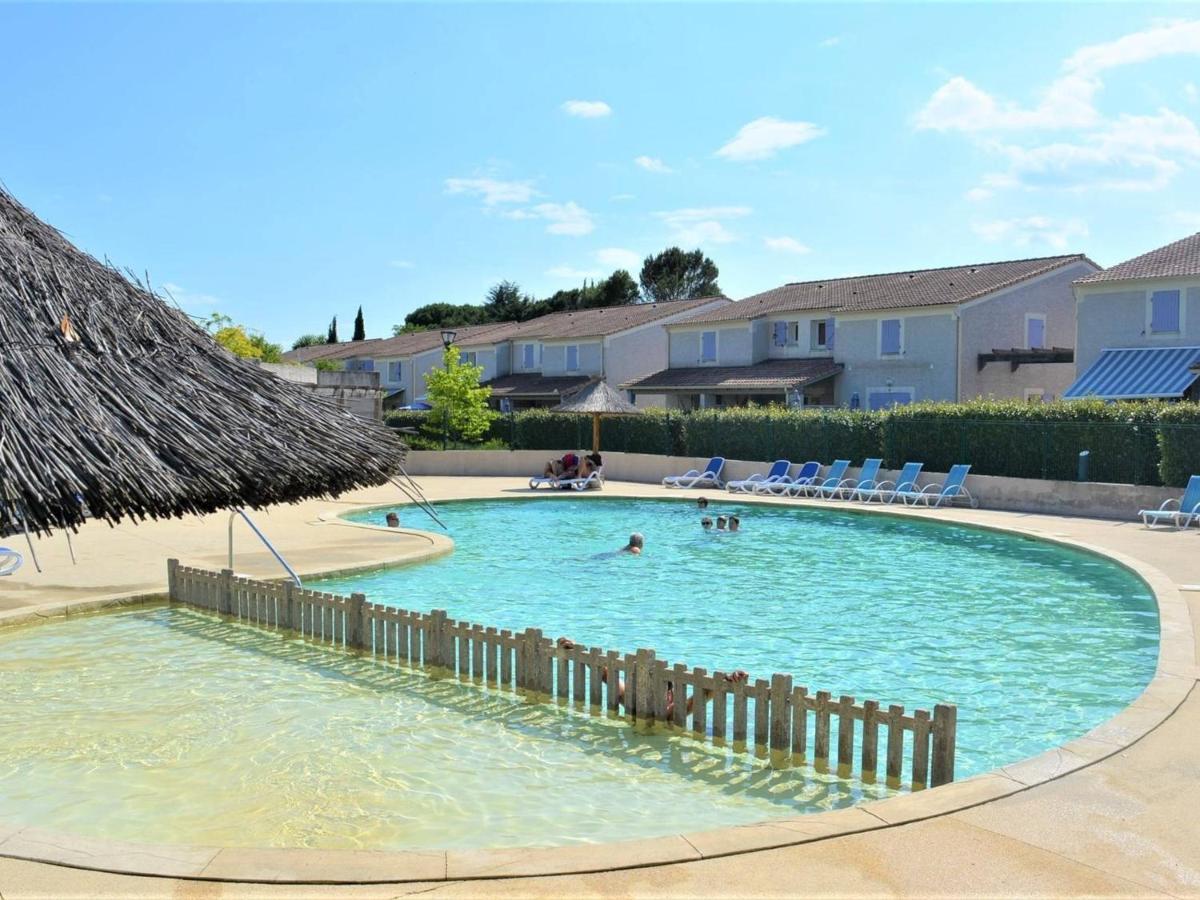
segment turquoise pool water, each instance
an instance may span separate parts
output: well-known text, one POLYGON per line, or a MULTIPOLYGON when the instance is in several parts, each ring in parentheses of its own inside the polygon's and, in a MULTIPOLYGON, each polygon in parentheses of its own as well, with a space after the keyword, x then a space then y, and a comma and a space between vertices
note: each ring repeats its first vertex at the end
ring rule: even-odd
MULTIPOLYGON (((652 646, 662 657, 714 669, 746 668, 755 678, 791 672, 802 685, 916 708, 949 701, 959 706, 957 777, 986 771, 1073 739, 1111 716, 1137 696, 1154 673, 1158 640, 1157 612, 1150 591, 1132 572, 1094 555, 1031 539, 957 526, 823 508, 713 503, 707 514, 740 513, 743 531, 735 535, 703 534, 694 502, 554 496, 541 499, 472 501, 440 506, 457 548, 452 555, 422 564, 313 582, 314 586, 419 610, 446 608, 452 617, 507 628, 540 627, 547 633, 624 651, 652 646), (646 535, 643 556, 611 555, 636 530, 646 535)), ((381 524, 388 508, 352 514, 351 519, 381 524)), ((423 527, 421 512, 399 508, 403 522, 423 527)))

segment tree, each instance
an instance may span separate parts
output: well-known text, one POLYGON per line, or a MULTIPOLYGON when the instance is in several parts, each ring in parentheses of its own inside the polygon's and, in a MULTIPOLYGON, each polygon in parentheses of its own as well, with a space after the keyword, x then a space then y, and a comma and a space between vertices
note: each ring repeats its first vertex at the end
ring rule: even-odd
POLYGON ((426 399, 432 408, 427 417, 425 431, 433 436, 453 434, 467 441, 478 441, 486 435, 491 423, 499 415, 488 407, 487 401, 491 394, 491 388, 478 384, 484 367, 462 362, 457 348, 452 344, 444 353, 442 368, 429 371, 426 375, 426 399))
POLYGON ((487 322, 522 321, 527 317, 531 299, 522 294, 519 285, 510 281, 502 281, 489 289, 483 309, 487 322))
POLYGON ((357 312, 355 320, 352 341, 362 341, 366 339, 365 330, 365 326, 361 304, 357 312))
POLYGON ((326 338, 318 334, 306 334, 302 335, 293 342, 292 349, 297 350, 307 347, 321 345, 326 343, 326 338))
POLYGON ((337 318, 335 314, 328 329, 326 340, 326 343, 331 344, 339 343, 337 331, 337 318))
POLYGON ((280 362, 282 357, 282 349, 281 345, 271 343, 259 332, 247 332, 244 326, 235 324, 229 315, 213 312, 206 323, 206 328, 212 335, 215 341, 227 350, 240 357, 259 360, 266 362, 280 362))
POLYGON ((595 290, 598 302, 594 305, 604 307, 635 304, 639 303, 641 299, 637 283, 628 271, 622 269, 616 271, 607 279, 596 286, 595 290))
POLYGON ((719 271, 716 265, 698 249, 687 253, 676 247, 671 247, 659 254, 646 257, 640 275, 640 282, 643 296, 649 302, 659 302, 692 299, 719 294, 720 290, 717 281, 719 271))
POLYGON ((393 326, 393 334, 398 334, 447 327, 459 327, 483 323, 487 321, 484 316, 484 309, 481 305, 465 304, 458 305, 441 302, 436 302, 418 308, 407 314, 404 326, 393 326))

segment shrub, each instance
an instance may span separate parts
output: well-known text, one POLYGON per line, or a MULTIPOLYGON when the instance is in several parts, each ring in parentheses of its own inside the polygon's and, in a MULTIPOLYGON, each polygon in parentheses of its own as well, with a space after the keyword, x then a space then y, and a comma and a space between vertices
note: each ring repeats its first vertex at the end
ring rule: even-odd
POLYGON ((1200 404, 1171 404, 1160 413, 1158 429, 1158 444, 1160 456, 1160 471, 1162 483, 1173 486, 1184 486, 1192 474, 1200 474, 1200 404))
POLYGON ((847 410, 794 410, 776 406, 729 408, 693 413, 685 419, 684 442, 689 456, 722 456, 739 459, 762 460, 789 458, 797 462, 810 459, 827 461, 839 456, 855 460, 879 455, 881 414, 847 410))

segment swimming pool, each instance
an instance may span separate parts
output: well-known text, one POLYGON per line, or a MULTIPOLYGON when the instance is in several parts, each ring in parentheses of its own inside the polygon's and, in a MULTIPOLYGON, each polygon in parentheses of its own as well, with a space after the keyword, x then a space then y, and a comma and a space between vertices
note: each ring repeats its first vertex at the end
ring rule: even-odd
MULTIPOLYGON (((421 565, 314 581, 311 586, 419 610, 441 607, 454 617, 505 628, 539 627, 547 634, 627 651, 649 646, 668 659, 714 670, 746 669, 756 678, 784 671, 809 687, 929 709, 938 701, 958 704, 957 775, 960 779, 1040 752, 1086 732, 1134 700, 1154 674, 1159 638, 1154 596, 1137 576, 1105 558, 1042 541, 969 527, 825 507, 746 504, 722 497, 706 514, 741 514, 739 534, 703 533, 694 501, 559 496, 542 499, 467 501, 440 506, 457 546, 453 554, 421 565), (610 555, 636 530, 646 535, 643 556, 610 555)), ((349 514, 351 520, 381 524, 387 508, 349 514)), ((406 523, 421 514, 400 510, 406 523)))
MULTIPOLYGON (((403 849, 572 844, 695 831, 841 807, 888 794, 886 787, 840 780, 805 767, 774 771, 761 761, 665 733, 641 734, 620 721, 522 701, 517 695, 381 665, 366 655, 339 652, 175 606, 0 630, 0 734, 0 820, 124 840, 240 846, 403 849)), ((1109 717, 1136 696, 1154 672, 1158 622, 1152 595, 1137 577, 1100 557, 1035 541, 973 529, 827 509, 716 503, 710 513, 739 511, 745 528, 740 535, 701 534, 694 505, 682 502, 556 496, 525 500, 461 502, 439 507, 457 543, 455 554, 417 565, 310 583, 415 609, 446 608, 452 616, 510 629, 529 626, 626 651, 648 645, 667 657, 711 669, 744 667, 757 677, 788 671, 813 688, 924 707, 943 700, 959 704, 959 779, 1069 740, 1109 717), (636 528, 647 537, 642 558, 611 555, 636 528)), ((361 521, 383 522, 384 509, 354 514, 361 521)))

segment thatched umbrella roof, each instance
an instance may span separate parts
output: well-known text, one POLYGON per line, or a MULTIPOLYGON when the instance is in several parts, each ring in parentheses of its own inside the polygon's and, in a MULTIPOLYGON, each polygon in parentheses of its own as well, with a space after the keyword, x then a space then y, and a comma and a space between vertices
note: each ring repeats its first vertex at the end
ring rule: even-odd
POLYGON ((600 418, 604 415, 640 414, 641 410, 627 401, 603 381, 598 380, 589 383, 579 390, 569 396, 558 405, 552 408, 551 412, 576 413, 586 413, 593 415, 593 451, 600 451, 600 418))
POLYGON ((222 349, 185 314, 78 249, 0 189, 0 533, 14 527, 13 506, 18 503, 30 528, 41 532, 82 522, 81 501, 93 517, 109 520, 205 513, 235 506, 262 507, 384 482, 403 460, 404 447, 384 426, 372 425, 222 349))

